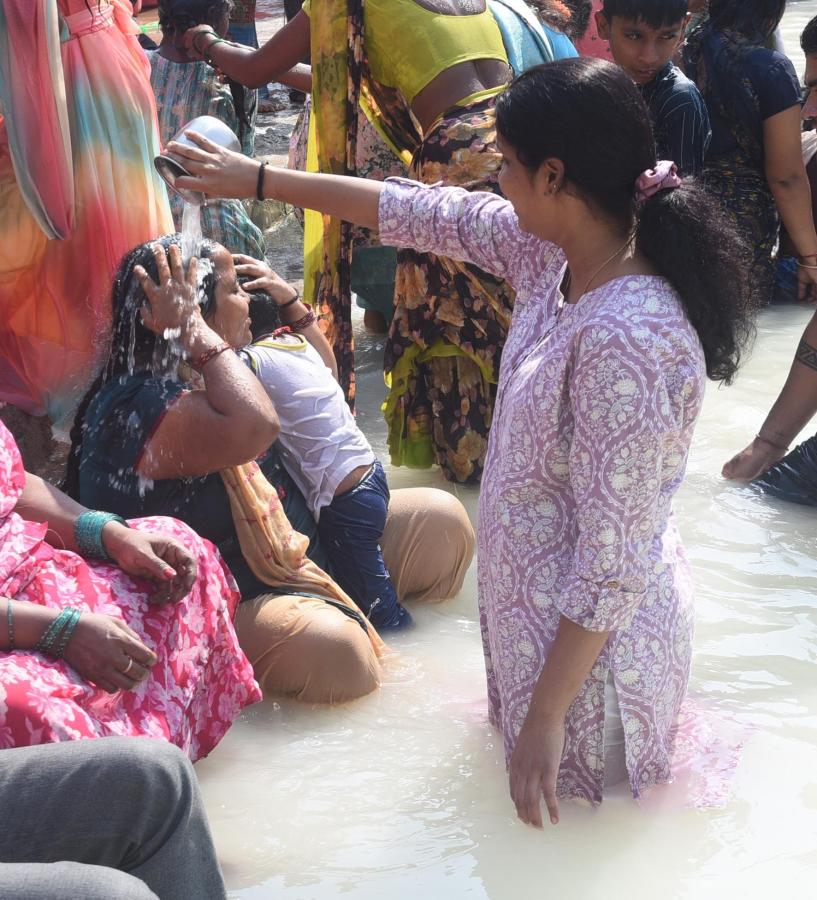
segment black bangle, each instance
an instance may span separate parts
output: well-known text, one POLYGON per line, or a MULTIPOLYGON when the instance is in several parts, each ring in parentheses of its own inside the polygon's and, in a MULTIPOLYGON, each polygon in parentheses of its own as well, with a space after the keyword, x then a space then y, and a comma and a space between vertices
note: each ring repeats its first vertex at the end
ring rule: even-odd
POLYGON ((267 163, 266 161, 261 161, 258 172, 258 177, 256 191, 256 197, 259 201, 263 201, 265 199, 263 195, 264 174, 267 163))
POLYGON ((291 299, 283 304, 279 305, 279 310, 285 309, 291 306, 297 302, 301 297, 300 293, 296 290, 295 296, 291 299))

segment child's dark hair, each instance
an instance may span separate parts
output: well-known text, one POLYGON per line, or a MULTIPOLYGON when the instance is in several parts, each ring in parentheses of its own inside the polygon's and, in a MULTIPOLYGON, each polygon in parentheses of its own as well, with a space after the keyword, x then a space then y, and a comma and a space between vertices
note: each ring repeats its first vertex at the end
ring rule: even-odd
MULTIPOLYGON (((159 0, 158 7, 159 23, 164 35, 180 40, 185 31, 197 25, 204 24, 216 28, 221 18, 229 16, 233 8, 233 0, 159 0)), ((246 87, 227 76, 226 82, 230 90, 239 126, 239 138, 242 142, 247 129, 251 126, 245 107, 246 87)))
POLYGON ((817 55, 817 15, 807 23, 807 24, 800 37, 800 45, 803 52, 806 56, 817 55))
MULTIPOLYGON (((251 323, 252 340, 256 341, 270 334, 282 326, 282 322, 279 307, 268 293, 262 290, 247 291, 250 298, 249 307, 249 312, 251 323)), ((239 281, 242 287, 246 290, 245 285, 254 280, 254 276, 240 276, 239 281)))
POLYGON ((565 189, 574 193, 625 230, 634 232, 637 250, 676 288, 704 349, 708 377, 729 383, 735 375, 743 349, 752 333, 750 312, 755 306, 753 289, 748 282, 749 248, 741 241, 725 211, 692 179, 686 179, 678 189, 661 191, 642 204, 635 202, 635 179, 656 165, 655 147, 647 108, 636 87, 622 69, 603 60, 576 57, 545 64, 525 72, 499 97, 496 107, 498 133, 512 146, 522 164, 534 171, 548 158, 557 158, 565 165, 565 189), (588 141, 586 124, 590 120, 604 140, 588 141))
POLYGON ((604 0, 602 10, 609 23, 613 17, 617 16, 631 20, 645 22, 648 26, 658 29, 672 26, 683 20, 688 13, 688 0, 604 0))
MULTIPOLYGON (((180 245, 181 235, 175 234, 162 237, 138 246, 128 253, 121 262, 113 283, 111 307, 113 317, 109 350, 101 371, 79 405, 70 434, 71 448, 69 453, 63 490, 77 500, 79 495, 79 464, 81 459, 85 417, 91 401, 108 380, 146 371, 152 371, 158 374, 172 370, 179 363, 179 355, 169 341, 146 328, 141 319, 141 309, 146 299, 144 292, 134 273, 134 268, 138 265, 143 267, 154 281, 158 281, 158 269, 152 247, 158 243, 167 251, 171 245, 180 245)), ((202 266, 200 261, 199 266, 202 315, 207 316, 215 309, 216 278, 211 268, 201 276, 202 266)), ((219 246, 205 239, 199 247, 198 260, 208 260, 219 246)))

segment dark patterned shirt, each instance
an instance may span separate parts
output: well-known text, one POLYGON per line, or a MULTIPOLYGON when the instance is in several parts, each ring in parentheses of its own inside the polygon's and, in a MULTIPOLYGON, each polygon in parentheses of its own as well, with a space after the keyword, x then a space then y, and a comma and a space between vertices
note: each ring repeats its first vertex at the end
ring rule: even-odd
POLYGON ((649 109, 655 137, 658 158, 671 160, 676 163, 681 174, 694 176, 702 170, 706 153, 711 139, 711 129, 707 108, 697 86, 677 67, 671 62, 649 83, 639 88, 649 109))

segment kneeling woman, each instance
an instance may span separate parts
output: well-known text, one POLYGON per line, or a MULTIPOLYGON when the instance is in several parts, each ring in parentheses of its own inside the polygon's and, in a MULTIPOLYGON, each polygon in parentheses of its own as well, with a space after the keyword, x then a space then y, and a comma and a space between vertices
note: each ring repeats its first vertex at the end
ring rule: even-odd
MULTIPOLYGON (((274 440, 278 432, 277 416, 261 384, 232 350, 250 343, 249 297, 240 287, 231 254, 222 246, 204 241, 200 260, 184 274, 176 237, 136 248, 123 262, 113 288, 114 330, 109 362, 81 405, 73 431, 68 487, 85 501, 129 516, 137 510, 176 515, 217 545, 236 578, 242 597, 234 626, 266 695, 293 696, 312 702, 339 702, 363 696, 378 685, 383 646, 373 626, 324 571, 328 564, 305 499, 282 465, 274 440), (199 390, 178 375, 180 356, 188 356, 202 383, 199 390), (179 334, 177 347, 161 335, 179 334)), ((473 532, 461 503, 441 490, 394 491, 381 547, 399 596, 423 599, 451 597, 458 591, 473 554, 473 532)), ((298 303, 288 305, 284 315, 303 320, 306 310, 298 303)))
MULTIPOLYGON (((605 781, 615 779, 614 756, 604 754, 613 730, 622 731, 632 794, 670 778, 675 723, 685 697, 690 667, 693 614, 689 572, 670 507, 683 476, 707 376, 725 382, 734 375, 747 325, 746 249, 705 193, 692 182, 679 186, 670 163, 657 164, 648 112, 635 86, 619 68, 600 60, 574 59, 551 63, 526 72, 497 100, 497 128, 504 161, 499 182, 505 197, 400 180, 381 183, 280 170, 266 171, 266 195, 378 228, 383 241, 470 262, 512 282, 518 297, 503 359, 480 501, 479 590, 491 720, 503 731, 513 799, 522 820, 540 826, 543 791, 552 822, 558 821, 558 797, 576 796, 599 802, 605 781), (606 139, 602 144, 586 141, 586 122, 592 119, 606 139), (605 728, 605 694, 609 694, 609 725, 605 728)), ((200 149, 171 146, 195 173, 184 185, 214 195, 247 196, 255 192, 259 164, 200 139, 200 149)))
POLYGON ((213 547, 180 522, 170 519, 140 519, 126 524, 115 515, 86 510, 40 478, 25 472, 13 437, 0 422, 0 748, 110 736, 149 736, 174 742, 194 760, 209 753, 244 706, 261 699, 250 665, 238 646, 231 622, 239 596, 213 547))

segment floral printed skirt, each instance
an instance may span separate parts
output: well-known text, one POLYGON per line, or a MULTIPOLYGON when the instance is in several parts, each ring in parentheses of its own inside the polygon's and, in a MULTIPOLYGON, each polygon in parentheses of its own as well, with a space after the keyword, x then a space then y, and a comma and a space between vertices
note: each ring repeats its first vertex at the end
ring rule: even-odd
MULTIPOLYGON (((475 266, 411 250, 399 250, 394 315, 387 344, 385 366, 391 389, 383 408, 389 425, 389 447, 393 464, 422 468, 438 463, 447 479, 467 483, 480 481, 492 417, 501 352, 510 322, 515 294, 509 285, 475 266)), ((413 159, 409 177, 428 184, 439 183, 499 194, 497 178, 502 159, 496 144, 495 94, 450 109, 430 130, 413 159)))
POLYGON ((28 651, 0 652, 0 748, 110 736, 148 736, 174 742, 194 760, 208 754, 221 739, 243 707, 262 699, 251 668, 236 639, 232 619, 239 596, 232 578, 213 547, 180 522, 166 518, 131 520, 130 526, 144 531, 169 533, 182 542, 197 561, 198 575, 191 593, 178 603, 159 606, 150 605, 144 583, 127 575, 114 565, 100 562, 87 563, 77 554, 40 545, 34 576, 22 586, 2 584, 10 596, 56 609, 71 604, 87 612, 109 615, 125 621, 159 657, 148 679, 132 690, 109 695, 85 681, 65 662, 28 651))
POLYGON ((704 177, 707 190, 721 201, 726 208, 734 217, 739 233, 753 250, 752 278, 764 305, 771 302, 774 288, 775 262, 773 256, 779 233, 779 221, 776 205, 764 174, 738 154, 707 160, 704 177))

